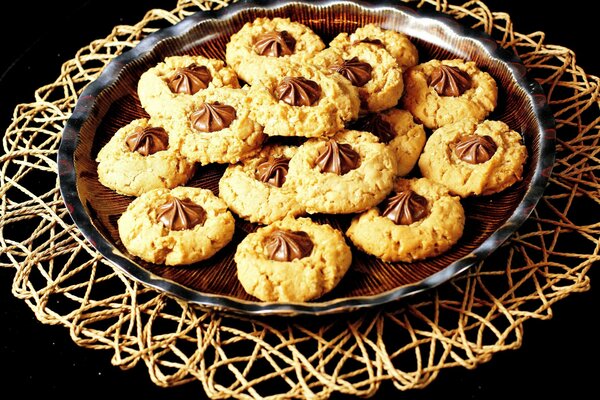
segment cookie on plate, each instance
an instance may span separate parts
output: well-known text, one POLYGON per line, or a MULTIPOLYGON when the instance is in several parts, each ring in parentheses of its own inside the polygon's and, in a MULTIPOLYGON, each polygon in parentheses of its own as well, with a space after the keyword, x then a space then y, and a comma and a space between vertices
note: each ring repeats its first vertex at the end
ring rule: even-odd
POLYGON ((419 165, 422 175, 447 186, 451 192, 463 197, 474 195, 488 195, 502 191, 522 179, 524 163, 527 157, 527 148, 523 145, 521 135, 515 131, 511 130, 504 122, 487 120, 482 122, 472 119, 467 119, 438 129, 429 137, 419 161, 419 165))
POLYGON ((260 228, 254 233, 247 235, 238 246, 234 258, 237 266, 238 278, 246 292, 264 301, 281 302, 304 302, 320 297, 332 290, 339 282, 347 271, 352 261, 352 253, 341 232, 328 225, 320 225, 307 218, 286 218, 270 225, 260 228))
POLYGON ((382 48, 388 51, 396 60, 398 65, 403 71, 418 64, 418 50, 408 37, 402 33, 395 31, 382 28, 372 23, 356 29, 352 34, 344 33, 338 34, 330 43, 330 47, 346 47, 360 43, 382 48))
POLYGON ((191 161, 204 165, 212 163, 234 163, 245 157, 252 155, 259 150, 264 138, 261 126, 251 116, 251 100, 246 91, 242 89, 222 88, 214 88, 198 92, 194 98, 183 110, 183 118, 174 117, 165 120, 174 140, 178 143, 181 154, 191 161))
POLYGON ((254 109, 253 116, 264 128, 264 133, 271 136, 290 136, 309 137, 330 136, 339 130, 344 128, 345 123, 358 117, 360 102, 357 89, 346 79, 340 76, 326 74, 318 68, 310 65, 297 65, 286 63, 280 63, 271 67, 248 91, 253 100, 254 109))
POLYGON ((274 65, 282 61, 286 62, 303 63, 309 58, 325 47, 320 37, 304 24, 292 21, 288 18, 258 18, 251 22, 247 22, 237 33, 232 35, 226 47, 226 61, 229 66, 233 67, 241 79, 252 84, 274 65))
POLYGON ((118 220, 119 235, 126 249, 132 254, 151 263, 171 265, 185 265, 208 259, 231 241, 234 231, 234 219, 224 202, 209 190, 189 187, 178 187, 171 190, 165 189, 157 189, 146 193, 134 200, 118 220))
POLYGON ((332 139, 311 139, 301 145, 289 164, 287 179, 295 188, 297 201, 306 208, 307 213, 317 213, 340 214, 359 212, 367 209, 381 202, 391 190, 397 173, 396 157, 389 148, 370 133, 350 130, 339 131, 332 139))
POLYGON ((304 213, 304 208, 295 200, 295 191, 288 183, 286 178, 290 160, 296 152, 297 147, 271 144, 266 146, 256 155, 229 166, 224 173, 219 182, 219 195, 228 205, 230 209, 239 216, 253 223, 269 224, 275 221, 280 220, 288 216, 296 217, 304 213))
POLYGON ((361 107, 364 111, 377 112, 396 106, 403 92, 404 87, 402 74, 402 70, 398 65, 394 57, 384 48, 363 43, 357 43, 346 46, 330 47, 320 52, 309 61, 332 74, 336 74, 348 79, 353 86, 357 87, 361 103, 361 107))
POLYGON ((403 261, 410 262, 435 256, 447 251, 459 240, 463 233, 465 216, 459 197, 451 195, 446 187, 425 178, 418 179, 399 179, 394 186, 394 190, 382 204, 367 211, 354 218, 346 234, 358 248, 387 262, 403 261))
POLYGON ((186 183, 194 173, 195 169, 194 164, 180 155, 169 130, 165 128, 162 119, 136 119, 118 130, 110 140, 100 151, 97 156, 99 181, 105 186, 121 194, 132 196, 138 196, 150 190, 160 188, 172 188, 186 183))
POLYGON ((486 72, 480 70, 474 62, 457 59, 451 60, 432 60, 408 69, 404 75, 405 93, 402 99, 403 107, 412 113, 418 121, 422 122, 426 127, 433 129, 468 118, 472 118, 482 121, 495 109, 497 103, 498 91, 494 78, 486 72))
POLYGON ((360 119, 352 125, 353 129, 369 132, 378 137, 380 142, 385 143, 392 151, 395 155, 397 159, 398 168, 397 172, 398 176, 408 175, 416 164, 422 151, 426 141, 426 134, 422 125, 415 122, 413 116, 408 111, 395 108, 379 113, 371 113, 360 119))
POLYGON ((240 88, 237 75, 233 69, 225 65, 224 61, 198 56, 183 55, 168 57, 142 74, 138 83, 138 94, 142 107, 152 116, 171 116, 178 115, 188 102, 199 92, 208 88, 228 87, 240 88))

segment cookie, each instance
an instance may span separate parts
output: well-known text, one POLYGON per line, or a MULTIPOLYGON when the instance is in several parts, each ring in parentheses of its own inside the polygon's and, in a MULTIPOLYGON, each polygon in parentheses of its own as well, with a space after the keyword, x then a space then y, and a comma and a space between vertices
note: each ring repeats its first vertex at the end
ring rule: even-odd
POLYGON ((257 18, 252 22, 248 22, 236 33, 232 35, 226 47, 226 63, 235 69, 239 77, 250 84, 254 84, 258 78, 282 61, 301 64, 325 47, 321 38, 305 25, 292 21, 288 18, 257 18))
POLYGON ((224 61, 198 56, 185 55, 168 57, 142 74, 138 83, 138 94, 142 107, 152 116, 171 116, 179 114, 188 102, 199 92, 208 88, 229 87, 240 88, 237 75, 233 69, 225 65, 224 61))
POLYGON ((419 161, 419 165, 422 175, 447 186, 451 192, 465 198, 474 195, 488 195, 502 191, 522 179, 524 163, 527 157, 527 148, 523 145, 521 135, 511 129, 504 122, 487 120, 479 123, 473 119, 467 119, 438 129, 429 137, 419 161))
POLYGON ((185 265, 208 259, 231 241, 234 231, 234 219, 224 202, 210 191, 205 189, 186 187, 178 187, 171 190, 165 189, 157 189, 146 193, 134 200, 118 220, 118 229, 122 243, 130 253, 146 261, 157 264, 176 265, 185 265))
POLYGON ((172 134, 164 125, 163 121, 159 119, 144 119, 135 120, 118 130, 107 144, 103 146, 96 158, 98 165, 97 169, 99 181, 105 186, 121 194, 131 196, 138 196, 150 190, 160 188, 172 188, 186 183, 194 173, 195 169, 194 165, 179 154, 177 147, 172 139, 172 134))
POLYGON ((381 47, 362 43, 357 43, 342 47, 330 47, 320 52, 310 61, 327 72, 341 76, 349 80, 352 85, 357 87, 362 107, 365 111, 378 112, 396 106, 403 92, 404 87, 402 74, 402 70, 387 50, 381 47))
POLYGON ((330 43, 330 47, 346 47, 360 43, 367 44, 376 47, 384 48, 394 57, 398 65, 403 71, 418 64, 418 50, 405 34, 391 30, 384 29, 377 25, 372 23, 356 29, 354 33, 350 34, 346 33, 339 33, 330 43))
POLYGON ((281 302, 303 302, 320 297, 332 290, 339 282, 347 271, 352 261, 352 254, 341 233, 328 225, 320 225, 307 218, 286 218, 270 225, 260 228, 254 233, 247 235, 238 246, 234 258, 237 266, 238 278, 246 292, 264 301, 281 302))
POLYGON ((425 127, 433 129, 468 118, 472 118, 482 121, 496 108, 498 93, 496 82, 493 77, 486 72, 480 70, 473 61, 453 60, 432 60, 408 69, 404 75, 405 92, 401 102, 404 108, 411 112, 425 127))
POLYGON ((242 89, 222 88, 215 88, 201 91, 196 94, 194 98, 183 110, 183 118, 172 117, 164 123, 168 125, 174 139, 179 145, 181 154, 193 162, 197 162, 203 165, 211 163, 235 163, 244 157, 252 155, 259 150, 264 138, 261 126, 250 116, 251 108, 251 100, 246 91, 242 89))
POLYGON ((348 80, 340 76, 328 75, 313 66, 305 65, 295 65, 287 63, 280 63, 271 68, 249 89, 249 93, 253 100, 254 110, 253 116, 264 128, 264 133, 271 136, 290 136, 309 137, 330 136, 344 127, 345 123, 358 117, 360 103, 357 88, 351 85, 348 80))
POLYGON ((352 125, 353 129, 364 131, 371 133, 378 137, 380 142, 385 143, 391 150, 396 157, 398 166, 397 172, 398 176, 404 176, 410 173, 416 164, 422 151, 426 141, 426 134, 422 125, 415 122, 413 116, 407 111, 394 108, 383 112, 369 114, 357 121, 352 125))
POLYGON ((295 191, 288 183, 286 179, 289 161, 296 152, 296 147, 279 145, 268 145, 263 147, 259 154, 229 166, 224 173, 219 182, 219 195, 227 204, 230 210, 242 218, 254 223, 269 224, 275 221, 280 220, 288 216, 296 217, 304 213, 303 207, 298 204, 295 198, 295 191))
POLYGON ((390 196, 378 207, 374 207, 354 218, 346 234, 356 247, 387 262, 401 261, 410 262, 435 256, 447 251, 459 240, 463 233, 465 216, 459 197, 452 196, 446 187, 425 178, 418 179, 398 179, 390 196))
POLYGON ((296 189, 298 202, 305 207, 308 213, 344 214, 363 211, 379 203, 391 191, 397 171, 396 157, 389 148, 370 133, 350 130, 339 131, 332 139, 311 139, 302 144, 290 162, 287 178, 296 189))

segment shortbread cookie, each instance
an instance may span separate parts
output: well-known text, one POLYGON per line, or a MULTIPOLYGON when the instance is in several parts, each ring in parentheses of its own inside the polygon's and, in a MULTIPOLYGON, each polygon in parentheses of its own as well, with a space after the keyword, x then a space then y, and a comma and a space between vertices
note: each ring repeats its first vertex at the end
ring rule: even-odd
POLYGON ((241 89, 223 88, 215 88, 198 92, 192 101, 184 109, 182 118, 171 118, 166 121, 174 138, 179 144, 181 154, 191 161, 205 165, 211 163, 235 163, 244 157, 252 155, 258 151, 264 138, 261 126, 250 116, 251 106, 251 100, 246 91, 241 89))
POLYGON ((463 233, 465 216, 459 197, 452 196, 445 187, 425 178, 418 179, 400 179, 396 182, 393 193, 380 205, 369 210, 354 218, 346 234, 358 248, 385 261, 399 261, 410 262, 438 255, 448 250, 459 240, 463 233))
POLYGON ((402 33, 382 28, 375 24, 368 24, 357 29, 353 34, 341 33, 336 36, 330 44, 331 47, 345 47, 362 43, 383 48, 389 52, 396 60, 399 66, 403 71, 418 64, 418 50, 406 35, 402 33))
POLYGON ((380 47, 362 43, 358 43, 343 47, 330 47, 317 54, 310 62, 333 74, 339 75, 349 80, 352 85, 357 87, 362 107, 365 111, 378 112, 396 106, 403 92, 403 83, 402 70, 394 59, 386 49, 380 47))
POLYGON ((144 119, 135 120, 118 130, 110 140, 100 151, 97 156, 99 181, 105 186, 121 194, 132 196, 138 196, 150 190, 160 188, 172 188, 186 183, 191 177, 195 171, 194 164, 180 155, 169 130, 165 128, 162 119, 144 119))
POLYGON ((415 123, 412 115, 407 111, 394 108, 383 112, 369 114, 357 121, 353 126, 354 129, 369 132, 373 134, 379 138, 380 142, 384 143, 390 148, 397 158, 398 170, 397 172, 398 176, 404 176, 411 172, 418 160, 426 141, 426 134, 422 125, 415 123))
POLYGON ((296 188, 298 201, 310 213, 322 213, 339 214, 359 212, 367 209, 381 202, 391 190, 397 171, 396 157, 389 148, 370 133, 350 130, 341 131, 330 139, 311 139, 301 145, 289 164, 288 181, 296 188))
POLYGON ((451 192, 463 197, 474 195, 486 195, 500 192, 522 179, 524 163, 527 157, 527 149, 522 143, 522 138, 520 134, 512 130, 504 122, 487 120, 480 123, 472 119, 468 119, 440 128, 433 133, 428 140, 419 161, 419 165, 422 175, 447 186, 451 192))
POLYGON ((269 224, 289 216, 295 217, 304 213, 303 207, 298 204, 295 198, 295 192, 286 179, 289 161, 296 152, 297 147, 278 145, 267 145, 256 155, 228 167, 219 181, 219 196, 228 204, 229 208, 239 216, 253 223, 269 224))
POLYGON ((352 254, 341 233, 328 225, 320 225, 307 218, 287 218, 264 227, 249 235, 238 245, 235 257, 239 279, 246 292, 264 301, 281 302, 303 302, 323 296, 337 285, 347 271, 352 261, 352 254))
POLYGON ((250 84, 254 84, 258 78, 271 69, 273 65, 283 61, 287 63, 303 63, 325 47, 323 41, 307 26, 297 22, 293 22, 288 18, 257 18, 252 22, 248 22, 236 33, 232 35, 226 47, 226 61, 229 66, 233 67, 240 77, 242 79, 250 84))
POLYGON ((224 202, 209 190, 189 187, 178 187, 172 190, 164 189, 157 189, 146 193, 134 200, 118 220, 119 234, 123 244, 130 253, 146 261, 157 264, 176 265, 191 264, 209 258, 231 241, 234 231, 234 219, 224 202))
POLYGON ((239 88, 238 77, 233 69, 226 66, 223 61, 199 56, 184 55, 167 57, 164 61, 151 68, 142 74, 138 83, 138 94, 142 107, 152 116, 171 116, 178 115, 188 102, 199 92, 208 88, 228 87, 239 88))
POLYGON ((264 128, 264 133, 271 136, 294 136, 309 137, 330 136, 344 127, 345 123, 358 117, 360 103, 357 88, 351 85, 348 80, 340 76, 326 74, 318 68, 307 65, 296 65, 281 63, 272 68, 257 82, 248 91, 254 102, 254 117, 264 128))
POLYGON ((402 105, 427 127, 433 129, 468 118, 472 118, 482 121, 496 108, 498 92, 494 78, 486 72, 481 71, 473 61, 453 60, 434 60, 418 65, 407 70, 404 75, 405 93, 402 100, 402 105))

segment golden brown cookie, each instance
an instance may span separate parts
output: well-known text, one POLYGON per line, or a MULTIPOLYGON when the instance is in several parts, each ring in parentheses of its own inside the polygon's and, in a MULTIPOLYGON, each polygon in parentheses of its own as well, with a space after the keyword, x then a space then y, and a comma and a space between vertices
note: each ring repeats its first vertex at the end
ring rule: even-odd
POLYGON ((171 265, 191 264, 209 258, 226 245, 232 239, 234 231, 234 219, 224 202, 210 191, 205 189, 185 187, 178 187, 172 190, 164 189, 157 189, 146 193, 134 200, 118 220, 119 234, 123 244, 130 253, 142 259, 152 263, 171 265))
POLYGON ((288 180, 296 189, 298 202, 310 213, 322 213, 339 214, 359 212, 378 204, 391 191, 397 171, 396 157, 389 148, 370 133, 350 130, 339 132, 330 139, 311 139, 301 145, 296 154, 289 163, 288 180))
POLYGON ((99 181, 105 186, 121 194, 132 196, 138 196, 150 190, 160 188, 172 188, 186 183, 191 177, 195 171, 194 164, 181 156, 169 130, 165 128, 164 121, 157 119, 144 119, 135 120, 118 130, 110 140, 100 151, 97 156, 99 181))
POLYGON ((358 117, 360 105, 357 89, 351 85, 348 80, 340 76, 328 75, 313 66, 281 63, 274 66, 249 89, 249 94, 253 100, 254 111, 253 116, 264 128, 265 134, 272 136, 292 136, 311 137, 330 136, 344 127, 345 123, 358 117))
POLYGON ((242 89, 223 88, 205 89, 197 94, 194 98, 183 110, 183 116, 166 119, 165 123, 169 128, 174 140, 178 143, 181 154, 191 161, 205 165, 211 163, 234 163, 245 157, 252 155, 259 150, 264 138, 261 127, 251 116, 251 100, 246 91, 242 89))
POLYGON ((371 113, 360 119, 356 123, 352 125, 354 129, 368 132, 373 134, 378 137, 380 142, 385 143, 395 155, 397 159, 398 169, 397 174, 400 176, 408 175, 416 164, 422 151, 426 141, 426 134, 422 125, 415 123, 413 116, 407 111, 394 108, 380 113, 371 113))
POLYGON ((229 66, 233 67, 240 77, 242 79, 250 84, 254 84, 258 78, 282 61, 286 63, 303 63, 309 58, 325 47, 320 37, 313 32, 308 26, 292 21, 288 18, 258 18, 251 22, 247 22, 237 33, 232 35, 226 47, 226 61, 229 66))
POLYGON ((288 184, 287 176, 289 161, 296 152, 297 147, 278 145, 266 145, 257 155, 229 166, 224 173, 219 182, 219 196, 228 204, 229 208, 239 216, 251 222, 265 224, 269 224, 275 221, 280 220, 288 216, 296 217, 304 213, 303 207, 296 201, 294 188, 288 184))
POLYGON ((409 111, 425 126, 433 129, 468 118, 472 118, 482 121, 496 108, 498 92, 495 80, 489 73, 480 70, 474 62, 455 59, 453 60, 432 60, 408 69, 404 75, 405 93, 402 99, 403 107, 409 111))
POLYGON ((226 66, 223 61, 199 56, 182 55, 168 57, 142 74, 138 83, 138 94, 142 107, 152 116, 167 116, 171 117, 180 113, 187 103, 199 92, 205 89, 223 87, 239 88, 238 77, 233 69, 226 66))
POLYGON ((310 62, 330 73, 338 75, 348 79, 353 86, 357 87, 363 111, 378 112, 396 106, 403 92, 403 83, 402 70, 387 50, 381 47, 362 43, 336 47, 330 47, 322 51, 313 57, 310 62))
POLYGON ((480 123, 472 119, 467 119, 438 129, 429 137, 419 161, 419 165, 422 175, 448 187, 451 192, 463 197, 474 195, 486 195, 502 191, 516 182, 522 179, 523 168, 527 155, 527 149, 522 143, 522 138, 520 134, 512 130, 504 122, 487 120, 480 123))
POLYGON ((346 234, 358 248, 385 261, 399 261, 410 262, 439 255, 453 246, 462 236, 465 219, 464 211, 459 198, 450 194, 447 188, 425 178, 407 180, 402 178, 397 181, 391 194, 379 207, 374 207, 354 218, 346 234))
POLYGON ((347 271, 352 261, 352 254, 341 233, 328 225, 320 225, 307 218, 286 218, 259 229, 254 233, 250 234, 238 245, 235 256, 239 279, 246 292, 264 301, 283 302, 302 302, 321 297, 335 287, 347 271))
POLYGON ((341 33, 336 36, 330 44, 331 47, 345 47, 359 43, 368 44, 375 47, 385 48, 396 60, 398 65, 403 71, 418 64, 418 50, 405 34, 392 30, 384 29, 377 25, 372 23, 356 29, 352 34, 345 33, 341 33))

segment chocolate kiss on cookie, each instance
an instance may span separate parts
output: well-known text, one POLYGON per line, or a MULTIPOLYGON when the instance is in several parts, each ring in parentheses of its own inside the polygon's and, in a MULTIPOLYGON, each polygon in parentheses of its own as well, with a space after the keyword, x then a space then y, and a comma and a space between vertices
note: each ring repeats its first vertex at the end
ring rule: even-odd
POLYGON ((207 215, 203 207, 195 203, 188 199, 181 200, 173 196, 171 199, 157 209, 157 216, 161 223, 171 230, 180 231, 190 229, 197 225, 202 225, 206 221, 207 215))
POLYGON ((321 95, 321 87, 317 82, 301 77, 285 77, 278 85, 275 89, 275 97, 280 100, 292 106, 310 106, 316 103, 319 99, 321 95))
POLYGON ((456 97, 461 95, 471 87, 471 77, 465 72, 456 67, 444 65, 442 64, 431 73, 429 84, 440 96, 449 96, 456 97))
POLYGON ((350 81, 354 86, 361 87, 371 80, 372 76, 372 66, 368 63, 359 61, 358 57, 354 57, 349 60, 345 60, 340 64, 335 64, 330 67, 330 70, 334 71, 340 74, 350 81))
POLYGON ((489 160, 495 153, 497 149, 497 145, 491 137, 487 135, 480 135, 472 134, 474 135, 469 135, 463 138, 456 144, 452 145, 454 152, 461 160, 471 164, 480 164, 489 160))
POLYGON ((424 218, 427 214, 428 203, 427 199, 411 190, 407 190, 396 193, 387 200, 387 206, 383 212, 382 215, 393 221, 397 225, 409 225, 424 218))
POLYGON ((126 137, 126 143, 130 151, 134 152, 135 151, 143 156, 147 156, 168 149, 168 133, 161 127, 138 127, 131 134, 126 137))
POLYGON ((169 87, 173 93, 194 94, 202 89, 206 89, 212 80, 212 76, 209 70, 206 66, 199 66, 195 64, 190 64, 192 65, 182 68, 177 68, 175 72, 169 78, 167 82, 169 87))
POLYGON ((272 32, 268 32, 259 36, 254 43, 254 49, 256 53, 262 56, 278 57, 286 55, 292 55, 295 48, 296 40, 286 31, 277 32, 276 30, 272 32))
POLYGON ((330 172, 338 175, 342 175, 358 167, 360 163, 360 156, 349 144, 339 143, 332 139, 327 141, 327 142, 325 147, 320 152, 316 160, 316 163, 322 172, 330 172))
POLYGON ((357 121, 354 125, 355 129, 372 133, 379 138, 380 142, 387 144, 395 138, 397 134, 390 123, 383 118, 381 114, 377 113, 372 113, 357 121))
POLYGON ((267 239, 265 247, 271 260, 288 262, 296 259, 300 259, 310 255, 314 246, 312 241, 307 233, 300 231, 274 230, 267 239))
POLYGON ((280 187, 284 184, 286 176, 288 171, 289 165, 289 159, 283 158, 269 158, 268 160, 258 165, 256 173, 257 179, 268 184, 276 187, 280 187))
POLYGON ((231 106, 219 103, 218 101, 213 103, 202 103, 199 108, 190 115, 190 121, 195 129, 201 132, 212 132, 219 131, 228 127, 229 127, 236 117, 236 110, 231 106))

